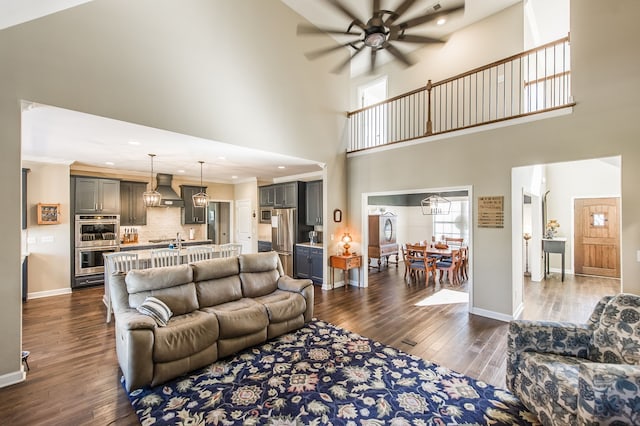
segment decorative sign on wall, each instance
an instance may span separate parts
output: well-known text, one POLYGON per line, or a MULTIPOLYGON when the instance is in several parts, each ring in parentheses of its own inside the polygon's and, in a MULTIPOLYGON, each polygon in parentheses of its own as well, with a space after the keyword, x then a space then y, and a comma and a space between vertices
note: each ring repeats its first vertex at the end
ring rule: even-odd
POLYGON ((483 228, 504 228, 504 196, 478 196, 478 227, 483 228))
POLYGON ((37 222, 39 225, 60 224, 60 204, 37 203, 37 222))

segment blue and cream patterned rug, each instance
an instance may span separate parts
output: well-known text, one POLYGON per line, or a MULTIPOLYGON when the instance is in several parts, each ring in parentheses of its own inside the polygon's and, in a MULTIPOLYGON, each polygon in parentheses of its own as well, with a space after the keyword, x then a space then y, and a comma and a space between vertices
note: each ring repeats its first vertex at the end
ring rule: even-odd
POLYGON ((129 395, 131 403, 143 425, 206 425, 438 425, 537 424, 534 416, 510 393, 322 321, 314 320, 299 330, 245 351, 157 387, 134 390, 129 395))

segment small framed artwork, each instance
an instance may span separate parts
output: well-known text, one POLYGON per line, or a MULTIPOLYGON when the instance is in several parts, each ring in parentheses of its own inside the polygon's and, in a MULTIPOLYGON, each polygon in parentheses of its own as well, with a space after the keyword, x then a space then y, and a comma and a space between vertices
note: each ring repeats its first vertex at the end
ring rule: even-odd
POLYGON ((58 224, 60 223, 60 204, 37 203, 37 222, 39 225, 58 224))
POLYGON ((342 211, 339 209, 335 209, 333 212, 333 218, 334 222, 341 222, 342 220, 342 211))

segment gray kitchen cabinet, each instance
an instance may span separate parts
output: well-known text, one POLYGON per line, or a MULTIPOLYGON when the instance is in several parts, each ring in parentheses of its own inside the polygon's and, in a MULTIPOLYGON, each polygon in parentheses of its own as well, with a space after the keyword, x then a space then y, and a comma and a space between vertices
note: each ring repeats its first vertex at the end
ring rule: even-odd
POLYGON ((295 260, 294 264, 295 268, 295 276, 298 278, 303 278, 310 279, 315 283, 323 283, 323 249, 300 245, 295 245, 295 260))
POLYGON ((75 177, 75 214, 120 214, 120 182, 117 180, 86 177, 75 177))
POLYGON ((323 183, 320 179, 319 181, 314 181, 306 183, 306 225, 313 226, 323 224, 323 183))
POLYGON ((181 197, 184 202, 182 221, 183 224, 202 224, 206 223, 206 207, 197 208, 193 206, 193 201, 192 196, 204 190, 205 194, 207 189, 199 186, 181 185, 181 197))
POLYGON ((143 199, 143 194, 147 188, 147 184, 143 182, 130 182, 124 181, 120 183, 120 226, 139 226, 146 225, 147 219, 147 214, 143 199))
POLYGON ((274 205, 275 189, 275 185, 269 185, 267 186, 261 186, 259 189, 259 202, 261 207, 273 207, 274 205))
POLYGON ((293 208, 297 207, 298 201, 298 182, 290 182, 286 183, 274 185, 275 189, 274 198, 274 207, 279 208, 293 208))

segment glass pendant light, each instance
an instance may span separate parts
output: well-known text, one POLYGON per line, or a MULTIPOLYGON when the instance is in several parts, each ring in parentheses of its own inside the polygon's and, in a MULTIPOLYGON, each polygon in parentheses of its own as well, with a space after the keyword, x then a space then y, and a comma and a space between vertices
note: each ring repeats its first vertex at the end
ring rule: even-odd
POLYGON ((208 201, 208 195, 204 192, 202 178, 202 169, 204 162, 205 161, 199 161, 200 165, 200 174, 201 192, 197 193, 192 196, 193 202, 193 206, 199 208, 203 208, 207 205, 208 201))
MULTIPOLYGON (((155 207, 160 206, 161 198, 161 194, 154 190, 152 190, 143 192, 143 202, 146 207, 155 207)), ((151 169, 150 180, 149 184, 151 189, 153 186, 153 159, 155 156, 155 154, 148 154, 151 159, 151 169)))

